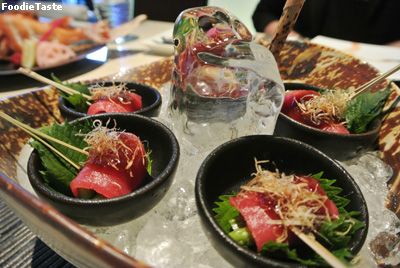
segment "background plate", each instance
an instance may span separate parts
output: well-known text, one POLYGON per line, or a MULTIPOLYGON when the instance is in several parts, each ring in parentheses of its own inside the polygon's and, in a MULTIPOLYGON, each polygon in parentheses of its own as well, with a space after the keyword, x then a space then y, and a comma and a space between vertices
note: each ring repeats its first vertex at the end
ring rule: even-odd
MULTIPOLYGON (((102 43, 101 45, 97 45, 89 49, 81 51, 76 53, 76 57, 72 58, 68 60, 59 62, 56 64, 50 66, 42 67, 36 67, 32 68, 32 70, 37 72, 46 70, 50 70, 65 65, 84 59, 89 54, 100 49, 105 46, 102 43)), ((5 76, 17 74, 19 73, 16 66, 9 62, 2 60, 0 62, 0 76, 5 76)))
MULTIPOLYGON (((97 46, 80 54, 75 58, 65 62, 50 67, 42 68, 34 68, 35 71, 46 77, 50 77, 52 73, 56 74, 61 80, 67 80, 69 79, 90 71, 102 65, 107 59, 110 53, 106 46, 97 46)), ((2 79, 2 83, 0 83, 0 92, 42 86, 44 86, 44 84, 19 73, 14 67, 8 63, 0 62, 0 79, 2 79), (6 66, 8 64, 9 69, 1 70, 1 68, 6 66)))

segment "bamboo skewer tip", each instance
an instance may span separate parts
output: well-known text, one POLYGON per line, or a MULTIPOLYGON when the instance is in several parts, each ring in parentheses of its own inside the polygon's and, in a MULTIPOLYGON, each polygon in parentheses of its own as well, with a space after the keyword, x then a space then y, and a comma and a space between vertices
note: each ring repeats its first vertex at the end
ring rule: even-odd
POLYGON ((7 121, 8 122, 20 128, 27 133, 32 136, 32 134, 33 134, 41 138, 49 140, 75 151, 85 155, 86 155, 90 154, 86 151, 81 149, 62 141, 57 139, 27 125, 13 118, 7 114, 1 111, 0 112, 0 117, 7 121))
POLYGON ((359 87, 355 89, 353 98, 358 95, 370 88, 376 84, 380 82, 384 79, 391 75, 400 70, 400 64, 399 64, 394 67, 386 72, 365 83, 359 87))
POLYGON ((38 81, 55 87, 67 94, 71 95, 75 94, 79 94, 86 98, 88 100, 92 100, 92 96, 82 93, 72 88, 65 86, 64 84, 58 83, 39 74, 31 70, 26 68, 21 67, 17 70, 25 75, 30 77, 38 81))

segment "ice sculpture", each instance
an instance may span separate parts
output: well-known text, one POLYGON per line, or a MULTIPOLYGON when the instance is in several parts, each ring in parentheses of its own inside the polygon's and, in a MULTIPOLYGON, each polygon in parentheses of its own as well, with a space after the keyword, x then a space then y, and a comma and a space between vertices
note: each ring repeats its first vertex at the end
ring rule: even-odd
POLYGON ((174 64, 169 110, 175 130, 181 138, 190 142, 198 149, 209 149, 235 137, 252 134, 272 134, 282 104, 284 89, 275 60, 268 49, 252 41, 253 37, 243 23, 223 9, 215 7, 199 7, 183 11, 176 20, 173 34, 175 47, 174 64))

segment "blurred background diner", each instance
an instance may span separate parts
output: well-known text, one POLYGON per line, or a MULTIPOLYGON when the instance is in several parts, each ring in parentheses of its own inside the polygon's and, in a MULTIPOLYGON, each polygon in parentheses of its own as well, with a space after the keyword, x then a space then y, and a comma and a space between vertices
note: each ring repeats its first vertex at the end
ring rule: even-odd
MULTIPOLYGON (((396 27, 398 23, 397 13, 400 8, 400 1, 396 0, 306 0, 296 23, 292 34, 310 38, 320 35, 352 41, 367 43, 400 46, 400 28, 396 27)), ((255 27, 258 32, 264 32, 270 35, 275 33, 285 2, 285 0, 261 0, 257 6, 252 17, 255 27)))

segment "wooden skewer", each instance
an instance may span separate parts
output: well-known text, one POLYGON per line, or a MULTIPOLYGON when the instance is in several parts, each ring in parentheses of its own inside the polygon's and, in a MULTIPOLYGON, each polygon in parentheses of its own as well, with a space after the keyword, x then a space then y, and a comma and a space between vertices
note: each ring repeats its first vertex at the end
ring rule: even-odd
POLYGON ((29 134, 33 134, 39 137, 52 141, 68 148, 75 151, 85 155, 89 155, 89 153, 88 152, 69 144, 55 138, 44 133, 25 124, 20 122, 17 120, 8 115, 1 111, 0 112, 0 117, 4 119, 14 125, 21 128, 21 129, 25 131, 29 134))
POLYGON ((291 230, 305 243, 318 254, 329 264, 333 267, 336 268, 346 268, 346 266, 335 256, 316 240, 313 235, 303 233, 302 231, 295 227, 292 227, 291 230))
POLYGON ((400 70, 400 64, 398 65, 386 72, 371 80, 359 87, 355 90, 355 94, 353 97, 353 98, 374 85, 380 82, 392 74, 400 70))
POLYGON ((32 78, 38 81, 55 87, 69 95, 76 94, 80 94, 84 97, 89 100, 92 100, 92 97, 86 94, 80 92, 74 89, 68 87, 62 84, 58 83, 43 76, 29 69, 28 69, 21 67, 17 70, 19 71, 23 74, 32 78))
MULTIPOLYGON (((61 157, 75 168, 79 170, 81 167, 63 154, 58 150, 54 147, 45 141, 40 137, 35 134, 37 133, 32 132, 27 128, 22 127, 24 126, 20 126, 16 125, 21 129, 27 133, 31 136, 36 139, 42 143, 52 151, 61 157)), ((0 117, 15 125, 17 124, 11 122, 2 115, 5 114, 1 112, 0 117)))
POLYGON ((20 128, 23 130, 46 146, 52 151, 61 157, 75 168, 79 170, 80 168, 81 170, 81 166, 74 162, 63 154, 58 150, 54 147, 38 136, 34 133, 30 132, 28 129, 20 128))

